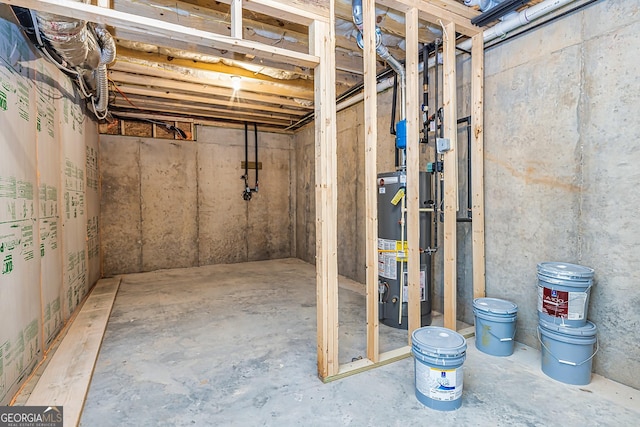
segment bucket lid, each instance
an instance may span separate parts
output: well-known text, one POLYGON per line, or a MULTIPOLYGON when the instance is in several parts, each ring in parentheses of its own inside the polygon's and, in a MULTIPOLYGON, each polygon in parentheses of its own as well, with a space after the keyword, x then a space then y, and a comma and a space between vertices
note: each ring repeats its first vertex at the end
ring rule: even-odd
POLYGON ((577 327, 569 326, 565 324, 557 324, 547 321, 543 319, 539 319, 539 326, 553 332, 574 336, 595 336, 597 331, 597 326, 592 322, 588 320, 584 326, 577 327))
POLYGON ((592 278, 594 274, 594 270, 591 268, 570 263, 556 262, 542 262, 536 265, 538 273, 545 276, 563 279, 581 279, 583 280, 592 278))
POLYGON ((491 313, 498 314, 513 314, 517 312, 518 308, 516 304, 506 300, 495 298, 476 298, 473 302, 473 307, 478 310, 491 313))
POLYGON ((443 327, 431 326, 416 329, 412 334, 412 341, 413 347, 421 353, 436 355, 442 357, 455 357, 459 356, 465 352, 467 346, 465 338, 457 332, 443 327))

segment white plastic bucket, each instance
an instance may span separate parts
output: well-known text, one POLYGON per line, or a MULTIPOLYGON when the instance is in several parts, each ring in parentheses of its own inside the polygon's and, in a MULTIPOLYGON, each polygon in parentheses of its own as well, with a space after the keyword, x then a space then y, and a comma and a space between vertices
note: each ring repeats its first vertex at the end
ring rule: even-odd
POLYGON ((421 403, 430 408, 443 411, 451 411, 459 408, 462 402, 463 380, 463 371, 462 366, 466 357, 466 350, 467 346, 465 338, 456 332, 446 328, 433 326, 427 326, 414 331, 412 335, 412 351, 415 357, 415 391, 416 397, 421 403))
POLYGON ((496 356, 509 356, 513 354, 515 333, 516 331, 517 305, 509 301, 495 298, 477 298, 473 302, 475 321, 475 338, 476 348, 485 353, 496 356))
POLYGON ((586 325, 590 290, 593 283, 594 270, 588 267, 568 263, 552 262, 545 262, 537 264, 538 278, 538 313, 541 320, 566 326, 579 327, 586 325))
POLYGON ((541 319, 538 328, 539 338, 541 345, 541 369, 548 376, 560 382, 576 385, 585 385, 590 383, 592 366, 592 360, 598 350, 597 343, 597 328, 594 323, 587 321, 584 327, 569 327, 547 322, 541 319))

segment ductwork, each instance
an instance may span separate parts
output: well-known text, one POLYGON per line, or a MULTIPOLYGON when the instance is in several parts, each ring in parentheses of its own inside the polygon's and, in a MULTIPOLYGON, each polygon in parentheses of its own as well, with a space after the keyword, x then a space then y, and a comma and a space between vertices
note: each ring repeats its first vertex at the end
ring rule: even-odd
POLYGON ((115 60, 116 52, 116 47, 112 36, 106 29, 100 26, 94 28, 96 36, 97 36, 101 51, 100 58, 100 64, 95 72, 97 85, 97 100, 93 105, 96 112, 103 114, 106 112, 108 105, 108 89, 107 66, 115 60))
POLYGON ((465 0, 464 3, 466 6, 471 7, 478 6, 481 11, 483 12, 488 10, 496 6, 504 1, 505 0, 465 0))
POLYGON ((114 61, 116 53, 116 46, 112 36, 104 27, 89 24, 85 21, 68 17, 42 12, 31 11, 32 23, 38 47, 48 59, 65 72, 74 76, 82 93, 85 98, 91 98, 91 103, 98 118, 102 119, 106 116, 108 104, 108 88, 107 65, 114 61), (95 94, 90 93, 95 89, 95 94))
MULTIPOLYGON (((375 31, 376 51, 379 56, 388 63, 391 68, 397 73, 400 89, 400 107, 401 105, 400 120, 406 120, 406 107, 405 103, 406 95, 406 73, 404 68, 400 62, 391 55, 387 48, 382 42, 382 35, 380 29, 376 26, 375 31)), ((362 7, 362 0, 352 0, 352 9, 353 21, 359 32, 357 38, 357 42, 360 48, 364 48, 364 45, 362 37, 363 26, 362 7)))
POLYGON ((99 52, 95 39, 89 31, 85 21, 42 12, 35 12, 37 20, 33 25, 37 25, 41 36, 43 40, 47 41, 65 63, 64 65, 69 68, 81 67, 93 69, 98 66, 100 58, 99 52))

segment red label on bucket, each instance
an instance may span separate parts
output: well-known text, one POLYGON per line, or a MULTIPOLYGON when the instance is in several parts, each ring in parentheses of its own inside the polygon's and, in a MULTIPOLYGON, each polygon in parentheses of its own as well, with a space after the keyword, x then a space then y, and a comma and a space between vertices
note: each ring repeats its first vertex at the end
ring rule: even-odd
POLYGON ((544 287, 542 295, 542 305, 541 310, 542 312, 555 317, 567 318, 569 313, 569 292, 552 289, 544 287))

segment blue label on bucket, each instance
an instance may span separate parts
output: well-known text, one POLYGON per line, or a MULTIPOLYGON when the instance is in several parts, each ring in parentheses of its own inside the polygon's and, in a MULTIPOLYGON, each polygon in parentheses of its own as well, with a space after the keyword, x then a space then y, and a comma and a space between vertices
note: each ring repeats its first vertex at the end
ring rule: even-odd
POLYGON ((463 372, 461 368, 446 370, 432 368, 420 363, 416 363, 416 388, 424 396, 437 401, 454 401, 461 398, 463 389, 463 372))

